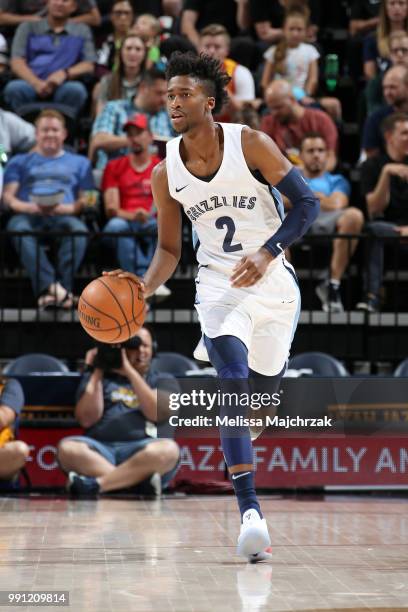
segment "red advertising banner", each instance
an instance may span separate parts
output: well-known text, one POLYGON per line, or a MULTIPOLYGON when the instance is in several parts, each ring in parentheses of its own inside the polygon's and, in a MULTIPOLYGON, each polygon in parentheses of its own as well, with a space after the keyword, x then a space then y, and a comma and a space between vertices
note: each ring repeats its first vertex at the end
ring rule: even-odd
POLYGON ((66 476, 60 469, 57 462, 57 447, 60 440, 64 437, 72 435, 81 435, 83 430, 79 428, 30 428, 20 427, 19 438, 25 441, 29 446, 31 451, 26 463, 26 469, 31 481, 33 487, 58 487, 65 486, 66 476))
MULTIPOLYGON (((254 444, 254 454, 257 471, 256 486, 268 488, 317 487, 333 485, 408 485, 408 437, 376 437, 372 436, 322 437, 265 437, 257 440, 254 444)), ((219 441, 215 438, 189 438, 177 437, 181 450, 181 466, 175 481, 188 479, 197 482, 208 480, 224 480, 224 464, 219 441)))
MULTIPOLYGON (((333 485, 408 485, 408 440, 406 436, 331 436, 311 437, 261 437, 253 444, 257 471, 256 486, 269 488, 318 487, 333 485)), ((28 443, 32 451, 26 465, 33 487, 48 487, 63 486, 66 478, 59 468, 56 459, 56 448, 61 437, 80 434, 82 430, 76 429, 29 428, 21 427, 19 436, 28 443)), ((194 482, 225 480, 225 471, 223 457, 218 438, 202 438, 182 436, 180 431, 177 441, 181 449, 181 465, 175 482, 188 479, 194 482)))

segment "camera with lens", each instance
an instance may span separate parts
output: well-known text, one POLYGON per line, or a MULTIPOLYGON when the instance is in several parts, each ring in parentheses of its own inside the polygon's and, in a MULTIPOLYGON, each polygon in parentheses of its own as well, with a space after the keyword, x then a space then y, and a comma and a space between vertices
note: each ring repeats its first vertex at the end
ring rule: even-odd
POLYGON ((109 371, 113 370, 120 369, 122 365, 122 360, 121 345, 114 345, 104 344, 100 343, 97 348, 97 353, 94 362, 94 367, 99 368, 105 371, 109 371))
POLYGON ((136 336, 121 344, 111 344, 99 343, 97 346, 97 353, 94 362, 94 367, 107 371, 117 370, 122 367, 122 355, 121 348, 138 349, 142 343, 140 337, 136 336))

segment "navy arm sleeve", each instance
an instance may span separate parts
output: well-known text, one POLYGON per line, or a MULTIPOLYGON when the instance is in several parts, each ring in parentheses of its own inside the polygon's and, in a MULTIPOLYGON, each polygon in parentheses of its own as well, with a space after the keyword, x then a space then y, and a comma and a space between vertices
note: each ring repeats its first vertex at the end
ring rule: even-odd
POLYGON ((301 174, 296 168, 292 168, 289 172, 275 187, 291 201, 293 207, 287 214, 281 225, 277 231, 263 246, 275 257, 282 253, 282 251, 304 235, 317 217, 319 213, 320 205, 319 201, 307 184, 301 174))

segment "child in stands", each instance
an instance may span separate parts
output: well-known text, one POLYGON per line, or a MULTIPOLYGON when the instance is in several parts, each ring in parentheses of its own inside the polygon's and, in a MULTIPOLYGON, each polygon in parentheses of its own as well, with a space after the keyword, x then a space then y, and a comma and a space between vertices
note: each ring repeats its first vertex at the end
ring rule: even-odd
MULTIPOLYGON (((261 81, 261 85, 264 91, 270 82, 276 78, 282 78, 288 81, 292 86, 294 95, 299 102, 306 106, 315 105, 317 101, 314 97, 318 87, 319 74, 318 61, 320 54, 314 45, 305 42, 309 18, 309 10, 303 6, 292 5, 286 12, 283 25, 283 36, 278 44, 267 49, 264 55, 266 61, 261 81)), ((323 97, 318 100, 318 104, 338 122, 341 118, 342 111, 340 101, 333 97, 323 97)))

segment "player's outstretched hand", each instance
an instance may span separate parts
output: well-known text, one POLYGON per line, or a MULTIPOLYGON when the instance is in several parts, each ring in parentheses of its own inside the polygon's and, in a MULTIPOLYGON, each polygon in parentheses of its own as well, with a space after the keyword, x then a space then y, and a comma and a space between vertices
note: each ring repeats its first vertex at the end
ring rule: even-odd
POLYGON ((238 264, 234 267, 232 276, 230 278, 232 287, 236 288, 249 287, 253 285, 263 277, 269 264, 274 258, 266 249, 262 248, 255 253, 251 255, 243 257, 238 264))
POLYGON ((116 276, 120 278, 127 278, 131 280, 140 285, 141 288, 144 293, 145 291, 145 284, 142 278, 132 273, 125 271, 121 269, 114 269, 116 270, 108 271, 103 271, 103 276, 116 276))

